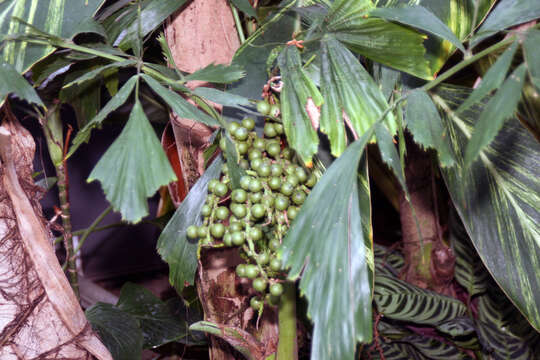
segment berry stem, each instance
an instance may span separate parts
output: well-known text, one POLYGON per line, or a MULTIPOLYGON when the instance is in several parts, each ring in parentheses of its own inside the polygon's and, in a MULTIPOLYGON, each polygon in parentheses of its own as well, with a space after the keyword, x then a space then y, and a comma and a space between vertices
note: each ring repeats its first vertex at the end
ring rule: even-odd
POLYGON ((278 315, 279 333, 277 355, 276 360, 298 360, 298 350, 296 326, 296 290, 294 282, 284 281, 283 283, 284 291, 281 296, 278 315))

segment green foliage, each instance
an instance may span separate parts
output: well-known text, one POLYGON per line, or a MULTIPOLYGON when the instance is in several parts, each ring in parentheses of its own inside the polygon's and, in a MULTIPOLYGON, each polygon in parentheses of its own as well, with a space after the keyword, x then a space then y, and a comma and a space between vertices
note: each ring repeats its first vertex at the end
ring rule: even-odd
POLYGON ((101 183, 106 196, 113 208, 121 212, 123 219, 135 223, 148 214, 148 205, 146 199, 157 191, 159 187, 177 179, 148 119, 144 113, 140 102, 136 100, 128 121, 120 135, 101 158, 89 176, 88 181, 99 180, 101 183))
POLYGON ((300 278, 299 288, 309 301, 308 314, 314 323, 311 354, 311 359, 353 359, 357 341, 367 342, 371 340, 372 333, 371 322, 371 276, 373 263, 371 250, 372 246, 369 234, 371 230, 370 218, 369 193, 365 163, 360 161, 365 147, 373 132, 369 131, 348 148, 328 169, 309 195, 287 234, 280 249, 285 266, 290 267, 288 278, 292 280, 300 278), (321 217, 321 205, 325 208, 325 216, 321 217), (358 165, 361 169, 358 176, 358 165))
POLYGON ((474 246, 487 268, 498 284, 536 329, 540 329, 540 299, 537 295, 540 291, 540 253, 539 249, 540 197, 540 168, 534 164, 540 163, 540 145, 515 118, 505 123, 495 139, 469 168, 465 167, 464 146, 471 135, 472 127, 483 112, 484 106, 473 107, 458 117, 451 112, 462 104, 470 92, 461 88, 445 87, 437 94, 437 103, 451 116, 443 116, 444 125, 448 130, 452 147, 456 156, 457 163, 455 167, 443 169, 443 173, 449 192, 474 246))
POLYGON ((234 64, 229 66, 211 64, 186 76, 185 79, 187 81, 195 80, 216 83, 223 84, 227 84, 232 83, 239 80, 245 76, 245 72, 241 66, 234 64))
POLYGON ((536 88, 540 90, 540 51, 538 45, 540 42, 540 30, 532 29, 527 32, 525 40, 523 44, 523 48, 525 57, 525 61, 528 69, 530 78, 536 88))
POLYGON ((200 215, 207 192, 207 186, 209 181, 219 176, 223 162, 219 157, 214 161, 197 182, 179 207, 159 237, 157 247, 158 253, 162 256, 163 260, 169 264, 169 281, 180 293, 186 284, 192 284, 197 266, 197 257, 198 241, 191 239, 187 239, 186 232, 187 227, 193 224, 200 224, 200 215))
POLYGON ((28 83, 17 71, 12 65, 4 63, 0 63, 0 78, 3 81, 0 81, 0 106, 2 105, 6 97, 11 93, 23 100, 40 105, 44 105, 35 90, 28 83))

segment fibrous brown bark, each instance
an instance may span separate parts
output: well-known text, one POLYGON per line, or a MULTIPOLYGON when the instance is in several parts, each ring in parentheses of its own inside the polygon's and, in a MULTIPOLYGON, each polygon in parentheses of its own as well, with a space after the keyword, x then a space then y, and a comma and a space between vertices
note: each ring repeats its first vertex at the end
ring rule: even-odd
MULTIPOLYGON (((256 325, 254 312, 249 306, 250 288, 236 278, 235 267, 241 260, 235 250, 214 250, 202 250, 197 279, 198 292, 203 305, 206 320, 222 325, 245 329, 257 338, 266 348, 263 352, 268 354, 275 351, 278 336, 277 315, 274 311, 265 309, 264 317, 256 325)), ((176 66, 182 71, 193 72, 210 64, 228 64, 240 44, 229 4, 227 0, 195 0, 169 20, 165 31, 168 44, 171 49, 176 66)), ((173 117, 172 122, 176 143, 186 183, 190 188, 204 170, 203 150, 208 146, 208 140, 214 129, 188 119, 173 117)), ((227 343, 215 337, 211 337, 210 356, 213 360, 232 360, 241 357, 227 343)), ((187 87, 194 88, 203 84, 199 82, 190 82, 187 87)))
POLYGON ((90 359, 92 355, 99 359, 108 360, 112 358, 108 351, 92 331, 55 256, 51 241, 41 216, 41 209, 38 201, 41 196, 41 190, 32 183, 32 163, 35 147, 32 136, 14 120, 0 126, 0 226, 0 360, 52 359, 90 359))
POLYGON ((443 241, 436 196, 439 190, 434 179, 431 156, 411 141, 407 145, 407 158, 405 172, 411 203, 407 201, 403 192, 400 197, 400 213, 403 241, 403 249, 407 267, 404 274, 405 280, 423 288, 429 288, 440 293, 452 295, 452 290, 449 285, 454 275, 455 258, 451 250, 443 241))

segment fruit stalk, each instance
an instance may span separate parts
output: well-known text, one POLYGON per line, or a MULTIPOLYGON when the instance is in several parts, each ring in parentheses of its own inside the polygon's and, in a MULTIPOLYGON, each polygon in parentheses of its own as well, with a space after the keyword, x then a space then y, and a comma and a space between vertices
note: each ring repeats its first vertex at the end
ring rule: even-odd
POLYGON ((276 360, 283 360, 287 359, 296 360, 298 359, 298 351, 296 325, 296 291, 294 282, 287 281, 283 283, 284 291, 281 297, 281 301, 279 307, 278 319, 279 325, 279 334, 277 354, 276 360))

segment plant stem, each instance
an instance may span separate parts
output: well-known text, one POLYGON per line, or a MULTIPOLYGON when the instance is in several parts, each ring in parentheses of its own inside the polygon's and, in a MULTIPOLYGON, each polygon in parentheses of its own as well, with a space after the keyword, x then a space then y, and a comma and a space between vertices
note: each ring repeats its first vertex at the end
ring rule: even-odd
POLYGON ((230 4, 235 24, 239 38, 240 42, 240 44, 243 44, 246 40, 243 29, 238 12, 237 8, 232 4, 230 4))
POLYGON ((76 254, 79 252, 83 245, 85 241, 91 233, 95 231, 97 227, 105 217, 108 214, 112 211, 112 206, 109 206, 98 216, 90 226, 86 229, 82 235, 78 245, 74 252, 76 254))
POLYGON ((280 300, 278 319, 279 317, 279 336, 276 360, 298 360, 298 351, 296 327, 296 290, 294 282, 286 281, 283 283, 284 291, 280 300))
MULTIPOLYGON (((107 230, 113 228, 129 225, 123 222, 118 222, 98 227, 97 227, 90 232, 92 233, 107 230)), ((88 228, 84 229, 83 229, 72 232, 73 236, 76 236, 84 234, 88 229, 88 228)), ((54 244, 57 244, 61 242, 63 238, 62 236, 55 238, 54 244)))

